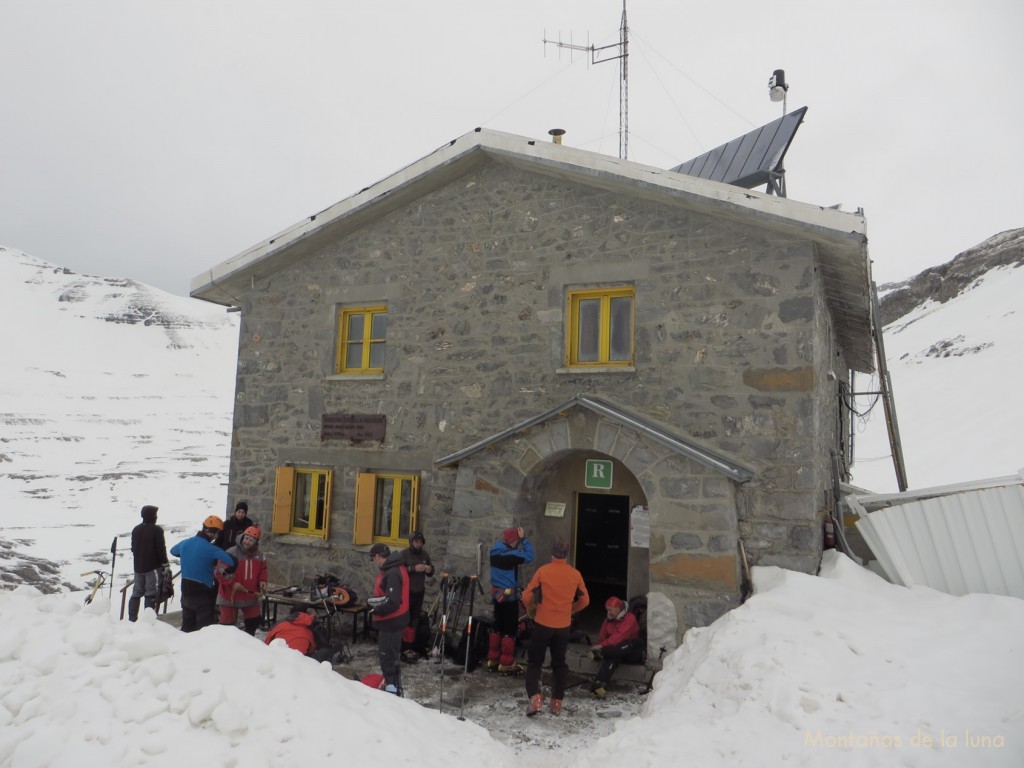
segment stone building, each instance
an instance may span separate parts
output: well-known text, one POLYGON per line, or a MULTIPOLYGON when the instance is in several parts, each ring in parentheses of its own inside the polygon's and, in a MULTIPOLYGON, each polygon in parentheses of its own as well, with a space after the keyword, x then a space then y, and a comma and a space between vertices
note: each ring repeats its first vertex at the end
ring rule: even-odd
POLYGON ((583 572, 596 603, 611 594, 663 593, 675 608, 678 633, 709 623, 742 600, 746 562, 815 572, 821 558, 823 517, 850 458, 841 398, 852 371, 873 370, 866 233, 863 216, 780 198, 543 141, 477 129, 415 163, 193 279, 191 295, 242 312, 228 499, 247 498, 253 515, 272 530, 264 546, 290 583, 326 570, 370 581, 367 548, 378 540, 401 548, 412 530, 422 530, 435 560, 458 574, 473 573, 491 546, 505 527, 525 526, 543 563, 556 536, 571 541, 571 561, 583 572))

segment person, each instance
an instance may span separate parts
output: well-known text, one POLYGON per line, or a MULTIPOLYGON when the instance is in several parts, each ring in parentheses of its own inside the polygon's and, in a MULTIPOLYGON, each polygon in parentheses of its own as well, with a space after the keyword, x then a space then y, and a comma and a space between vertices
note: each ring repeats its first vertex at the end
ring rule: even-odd
POLYGON ((400 674, 401 663, 400 658, 402 635, 408 624, 409 600, 409 573, 403 565, 402 553, 398 551, 392 553, 389 547, 382 543, 376 543, 370 549, 370 559, 379 569, 373 591, 373 596, 366 600, 373 613, 373 622, 378 634, 378 655, 382 673, 385 679, 385 691, 399 696, 403 695, 400 674))
POLYGON ((162 579, 171 579, 164 533, 163 529, 156 524, 158 507, 151 505, 146 505, 141 508, 142 523, 133 528, 131 535, 131 549, 133 556, 134 579, 132 592, 128 605, 128 621, 137 622, 141 602, 144 596, 146 609, 157 610, 160 587, 162 579))
POLYGON ((236 559, 212 543, 223 528, 223 521, 218 516, 212 515, 206 518, 200 531, 194 536, 177 543, 171 549, 170 553, 181 560, 181 578, 182 632, 196 631, 215 622, 217 587, 214 576, 215 565, 219 562, 230 568, 235 568, 236 559))
POLYGON ((489 637, 488 655, 486 664, 488 669, 506 674, 522 674, 522 666, 515 663, 515 646, 520 614, 519 608, 522 591, 519 586, 518 567, 534 561, 534 547, 526 537, 523 527, 505 529, 501 537, 489 551, 491 592, 494 622, 489 637))
POLYGON ((402 658, 408 661, 414 661, 425 652, 425 648, 416 646, 416 635, 420 620, 425 591, 425 577, 433 577, 435 570, 428 552, 424 549, 425 539, 421 532, 415 530, 409 538, 409 547, 401 551, 403 564, 409 575, 409 622, 403 631, 402 644, 407 649, 402 652, 402 658))
POLYGON ((602 662, 590 689, 594 698, 602 698, 606 696, 608 684, 616 669, 623 663, 642 663, 644 650, 640 634, 640 627, 637 618, 629 609, 629 604, 616 596, 611 596, 605 603, 606 617, 599 631, 598 643, 592 646, 589 654, 592 660, 602 662))
POLYGON ((278 623, 268 632, 264 642, 269 645, 276 639, 281 639, 291 648, 318 661, 330 661, 334 664, 341 663, 343 656, 342 651, 335 651, 330 647, 318 648, 312 628, 315 619, 314 615, 306 611, 293 613, 278 623))
POLYGON ((580 572, 567 563, 568 543, 557 539, 553 544, 551 561, 537 569, 522 596, 528 611, 535 611, 534 626, 527 649, 526 691, 530 700, 526 712, 527 716, 534 716, 544 707, 541 692, 541 670, 546 651, 550 649, 552 674, 550 712, 556 715, 561 712, 568 674, 566 653, 569 642, 572 616, 588 606, 589 595, 580 572))
POLYGON ((248 516, 248 503, 243 500, 237 503, 231 517, 225 521, 224 526, 213 544, 225 550, 236 544, 239 536, 247 529, 256 525, 248 516))
POLYGON ((260 599, 267 582, 267 565, 264 555, 259 551, 260 529, 253 525, 244 531, 237 543, 226 552, 237 560, 237 567, 230 572, 223 566, 216 566, 215 577, 219 585, 216 603, 219 608, 219 620, 221 625, 235 625, 238 611, 242 613, 244 630, 253 636, 261 621, 260 599))

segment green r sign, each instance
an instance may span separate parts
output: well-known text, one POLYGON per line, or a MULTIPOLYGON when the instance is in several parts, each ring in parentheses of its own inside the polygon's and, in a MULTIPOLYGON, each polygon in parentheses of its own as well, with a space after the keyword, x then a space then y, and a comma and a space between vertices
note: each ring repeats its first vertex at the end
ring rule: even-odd
POLYGON ((612 461, 608 460, 586 460, 585 467, 585 487, 595 489, 612 489, 612 461))

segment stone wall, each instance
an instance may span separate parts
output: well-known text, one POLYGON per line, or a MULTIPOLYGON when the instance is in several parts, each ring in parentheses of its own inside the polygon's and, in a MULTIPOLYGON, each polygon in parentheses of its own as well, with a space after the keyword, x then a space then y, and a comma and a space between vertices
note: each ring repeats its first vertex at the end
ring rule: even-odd
MULTIPOLYGON (((472 556, 460 545, 510 525, 514 512, 491 488, 516 489, 501 473, 434 469, 432 462, 583 392, 600 396, 757 468, 755 479, 741 487, 669 461, 633 472, 655 474, 650 487, 660 496, 700 487, 701 512, 688 503, 657 512, 664 551, 652 553, 651 578, 713 580, 732 590, 740 574, 733 556, 737 534, 746 540, 751 562, 788 563, 808 572, 817 567, 821 548, 818 521, 827 479, 828 409, 834 406, 822 369, 834 351, 812 242, 772 234, 753 219, 696 214, 678 205, 660 205, 491 162, 278 272, 255 278, 243 301, 229 497, 249 499, 261 521, 270 522, 275 468, 286 462, 335 468, 330 542, 287 536, 267 543, 273 555, 288 560, 291 579, 330 567, 366 572, 366 557, 351 547, 354 476, 363 469, 420 471, 423 527, 435 559, 458 558, 472 556), (566 290, 624 283, 636 287, 636 365, 631 370, 591 373, 565 370, 566 290), (389 322, 384 376, 361 378, 333 376, 339 307, 387 303, 389 322), (322 413, 385 413, 388 434, 381 444, 320 443, 322 413), (454 506, 457 492, 482 503, 454 506)), ((704 606, 685 623, 705 622, 716 610, 704 606)))

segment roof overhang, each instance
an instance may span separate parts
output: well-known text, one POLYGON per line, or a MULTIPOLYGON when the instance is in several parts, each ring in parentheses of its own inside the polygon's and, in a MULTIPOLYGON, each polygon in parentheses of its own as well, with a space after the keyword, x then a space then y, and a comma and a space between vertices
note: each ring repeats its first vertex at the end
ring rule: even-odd
POLYGON ((650 421, 594 396, 578 394, 568 401, 477 442, 457 452, 436 460, 434 464, 439 468, 451 466, 484 449, 499 443, 563 413, 573 407, 580 407, 600 415, 620 425, 634 430, 649 439, 679 454, 721 474, 737 482, 746 482, 754 476, 754 471, 749 467, 676 434, 650 421))
POLYGON ((454 140, 399 171, 200 274, 191 281, 190 296, 230 307, 257 279, 264 278, 329 243, 457 179, 486 161, 501 162, 569 181, 725 218, 814 242, 819 253, 826 294, 834 312, 837 334, 856 370, 873 371, 870 331, 870 278, 865 216, 791 200, 566 146, 478 128, 454 140))

